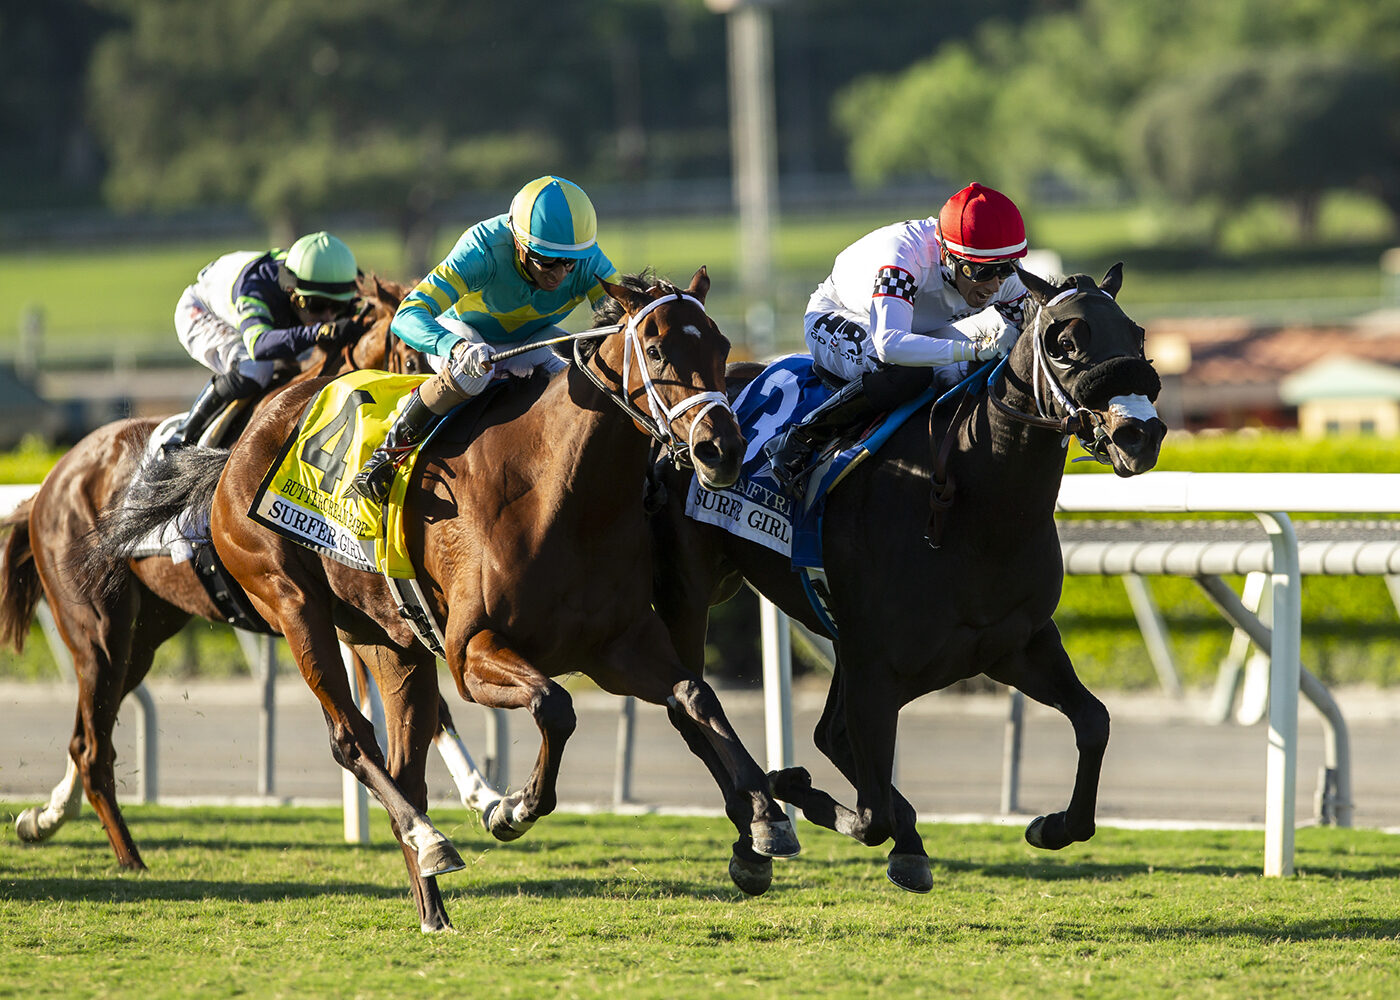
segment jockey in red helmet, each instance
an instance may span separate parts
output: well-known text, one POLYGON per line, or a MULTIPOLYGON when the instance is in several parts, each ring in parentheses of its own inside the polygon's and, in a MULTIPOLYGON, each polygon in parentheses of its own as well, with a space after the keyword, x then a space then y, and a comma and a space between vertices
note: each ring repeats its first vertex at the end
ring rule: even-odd
POLYGON ((889 409, 929 387, 936 368, 986 360, 1006 354, 1018 335, 1025 287, 1016 273, 1015 261, 1027 254, 1024 219, 1013 202, 999 191, 974 182, 947 199, 936 217, 897 223, 874 230, 837 255, 832 271, 811 296, 804 319, 805 339, 817 365, 846 383, 834 396, 765 447, 777 479, 794 491, 814 449, 834 431, 874 412, 889 409))

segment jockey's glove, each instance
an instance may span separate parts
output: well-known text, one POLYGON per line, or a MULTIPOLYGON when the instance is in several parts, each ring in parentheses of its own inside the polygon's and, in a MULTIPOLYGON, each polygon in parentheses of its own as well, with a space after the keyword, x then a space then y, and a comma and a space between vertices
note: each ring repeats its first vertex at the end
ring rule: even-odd
POLYGON ((1010 351, 1020 334, 1019 328, 1005 319, 997 310, 990 308, 971 316, 958 320, 952 324, 975 347, 975 360, 984 361, 1004 356, 1010 351))
POLYGON ((361 325, 355 317, 340 317, 335 320, 318 324, 315 333, 315 344, 330 348, 341 346, 359 338, 362 331, 361 325))
POLYGON ((467 376, 473 378, 479 378, 491 371, 493 354, 490 346, 484 343, 461 340, 453 346, 450 356, 453 366, 467 376))

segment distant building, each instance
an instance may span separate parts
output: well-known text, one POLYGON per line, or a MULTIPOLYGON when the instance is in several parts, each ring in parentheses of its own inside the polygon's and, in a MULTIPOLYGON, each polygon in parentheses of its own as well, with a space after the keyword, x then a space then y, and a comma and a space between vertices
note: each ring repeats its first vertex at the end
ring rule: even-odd
POLYGON ((1400 435, 1400 427, 1386 421, 1380 407, 1366 403, 1363 417, 1356 400, 1378 398, 1351 394, 1343 384, 1348 378, 1365 379, 1360 387, 1370 394, 1387 374, 1400 383, 1400 316, 1387 314, 1349 325, 1322 326, 1259 326, 1244 318, 1160 320, 1147 325, 1147 351, 1149 358, 1160 359, 1164 390, 1158 407, 1169 426, 1187 430, 1218 429, 1234 430, 1249 427, 1292 428, 1302 425, 1302 404, 1309 403, 1309 422, 1319 418, 1324 429, 1328 420, 1359 429, 1365 420, 1377 435, 1400 435), (1328 362, 1351 362, 1353 367, 1332 371, 1330 389, 1311 379, 1300 384, 1308 397, 1282 391, 1286 380, 1328 362), (1338 405, 1326 411, 1332 415, 1315 418, 1324 397, 1314 392, 1331 392, 1338 405))
POLYGON ((1282 401, 1298 408, 1298 425, 1301 432, 1311 438, 1346 433, 1358 433, 1389 437, 1400 435, 1400 368, 1349 357, 1339 357, 1317 362, 1281 380, 1279 390, 1282 401))

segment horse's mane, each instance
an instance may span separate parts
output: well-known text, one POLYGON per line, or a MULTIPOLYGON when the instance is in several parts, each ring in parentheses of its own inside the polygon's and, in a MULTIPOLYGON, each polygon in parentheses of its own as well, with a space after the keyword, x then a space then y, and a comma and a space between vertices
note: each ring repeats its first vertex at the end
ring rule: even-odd
POLYGON ((379 314, 386 313, 392 315, 413 286, 403 284, 370 272, 359 276, 357 283, 362 299, 374 307, 379 314))
MULTIPOLYGON (((653 268, 648 267, 638 274, 622 274, 614 283, 639 292, 646 292, 656 287, 666 294, 679 293, 680 289, 668 280, 657 277, 653 268)), ((619 323, 625 314, 622 304, 610 296, 604 296, 593 306, 593 317, 595 325, 604 326, 619 323)))

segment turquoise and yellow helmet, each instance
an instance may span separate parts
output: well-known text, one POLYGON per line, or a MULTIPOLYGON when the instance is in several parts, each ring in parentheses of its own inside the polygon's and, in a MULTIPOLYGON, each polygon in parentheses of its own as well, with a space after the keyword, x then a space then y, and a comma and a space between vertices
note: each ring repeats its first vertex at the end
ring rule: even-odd
POLYGON ((284 264, 290 279, 288 291, 310 297, 321 297, 339 301, 349 301, 358 294, 356 279, 358 270, 354 255, 343 241, 325 231, 305 235, 297 240, 288 251, 284 264))
POLYGON ((530 181, 512 199, 509 215, 509 225, 516 239, 528 250, 542 257, 583 257, 596 243, 597 225, 594 207, 585 192, 572 182, 556 176, 548 175, 530 181))

